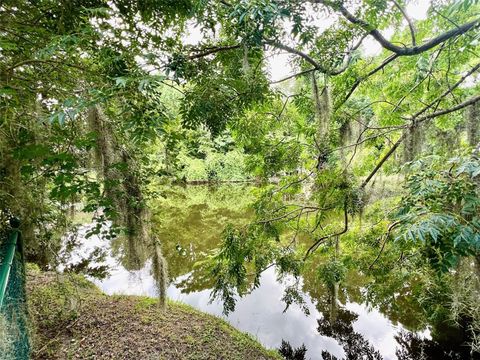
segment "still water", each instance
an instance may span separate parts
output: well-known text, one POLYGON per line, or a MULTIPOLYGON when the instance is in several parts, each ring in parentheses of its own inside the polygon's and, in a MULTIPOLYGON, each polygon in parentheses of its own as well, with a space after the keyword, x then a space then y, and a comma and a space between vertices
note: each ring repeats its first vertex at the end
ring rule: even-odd
MULTIPOLYGON (((302 279, 303 294, 309 311, 307 316, 298 305, 292 305, 285 311, 285 304, 281 301, 285 288, 292 279, 278 280, 273 267, 265 271, 261 278, 261 286, 244 298, 238 299, 236 310, 227 316, 222 315, 222 304, 217 301, 211 302, 211 279, 193 265, 218 246, 223 228, 228 223, 239 225, 246 224, 251 218, 249 207, 254 198, 255 187, 239 185, 224 185, 215 187, 199 186, 175 187, 164 190, 155 205, 153 222, 155 231, 162 242, 163 251, 169 265, 170 284, 168 288, 168 298, 189 304, 198 309, 224 318, 236 328, 249 333, 265 346, 271 348, 278 348, 284 339, 295 347, 305 345, 308 350, 306 358, 314 360, 325 358, 352 359, 418 359, 424 351, 424 347, 436 348, 437 344, 429 340, 429 330, 416 322, 415 308, 393 309, 367 302, 366 280, 359 274, 350 273, 340 290, 338 306, 332 307, 330 291, 314 276, 302 279)), ((134 267, 126 260, 126 246, 117 240, 112 243, 92 237, 86 246, 76 251, 76 256, 85 255, 96 247, 103 247, 109 254, 104 262, 110 266, 110 274, 105 280, 94 280, 103 291, 109 294, 126 294, 156 296, 156 290, 151 272, 151 261, 147 249, 137 249, 139 260, 134 267)), ((88 229, 88 224, 79 229, 81 237, 88 229)), ((444 358, 461 359, 461 355, 444 358)), ((441 354, 436 350, 429 349, 433 354, 441 354)))

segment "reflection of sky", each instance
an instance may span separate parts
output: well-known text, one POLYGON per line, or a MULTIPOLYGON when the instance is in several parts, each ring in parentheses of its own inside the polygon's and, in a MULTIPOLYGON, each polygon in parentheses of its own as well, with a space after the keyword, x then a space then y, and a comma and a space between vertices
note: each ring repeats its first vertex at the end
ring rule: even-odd
MULTIPOLYGON (((308 350, 307 359, 321 359, 321 351, 326 350, 339 359, 345 355, 343 349, 335 339, 320 335, 317 331, 317 320, 323 316, 316 309, 314 300, 304 293, 306 304, 310 311, 310 315, 306 316, 298 306, 294 304, 284 313, 285 304, 281 301, 286 285, 277 281, 274 268, 270 268, 262 274, 260 287, 256 289, 248 296, 238 299, 235 312, 226 317, 222 313, 222 304, 217 301, 210 303, 210 290, 197 291, 186 294, 177 285, 191 274, 186 274, 179 277, 168 288, 167 294, 170 299, 186 303, 202 311, 222 317, 238 329, 249 333, 259 340, 262 344, 270 348, 279 348, 282 339, 289 341, 293 347, 297 347, 304 343, 308 350)), ((397 345, 394 335, 400 330, 401 326, 395 326, 377 310, 368 308, 364 304, 348 303, 344 306, 359 315, 353 326, 354 330, 364 336, 376 349, 380 351, 386 360, 396 359, 395 350, 397 345)), ((156 296, 156 290, 153 278, 151 274, 151 264, 149 260, 142 270, 130 272, 123 268, 115 258, 109 255, 105 261, 111 268, 110 276, 103 280, 93 280, 106 294, 122 294, 156 296)), ((108 248, 108 243, 94 236, 89 239, 84 246, 73 254, 72 261, 87 254, 96 247, 108 248)), ((80 236, 84 235, 86 227, 82 227, 79 232, 80 236)))
POLYGON ((395 333, 401 329, 401 326, 396 327, 376 309, 368 309, 363 305, 356 303, 347 303, 345 308, 359 315, 358 319, 353 325, 354 331, 363 335, 366 340, 378 350, 379 350, 385 359, 396 359, 395 351, 397 344, 396 340, 394 338, 395 333))

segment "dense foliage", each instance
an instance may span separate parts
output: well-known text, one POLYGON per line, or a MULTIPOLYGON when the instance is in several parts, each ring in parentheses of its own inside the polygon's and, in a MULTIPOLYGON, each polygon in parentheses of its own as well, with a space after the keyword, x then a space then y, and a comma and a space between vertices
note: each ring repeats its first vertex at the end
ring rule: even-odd
POLYGON ((419 281, 418 302, 428 319, 468 323, 472 351, 478 351, 479 315, 472 300, 479 291, 480 261, 479 181, 480 176, 479 13, 478 0, 431 1, 425 19, 412 19, 405 10, 413 1, 184 0, 180 1, 82 0, 5 1, 0 6, 0 197, 2 216, 21 217, 27 258, 45 268, 57 267, 65 247, 62 238, 71 228, 75 209, 90 214, 96 225, 86 237, 97 234, 110 239, 124 238, 127 245, 122 254, 130 269, 138 269, 144 263, 135 250, 140 246, 155 254, 153 266, 161 298, 165 298, 167 272, 162 253, 162 241, 152 224, 149 200, 162 195, 159 185, 172 182, 255 181, 269 184, 257 192, 252 223, 239 228, 226 226, 223 245, 203 265, 210 268, 215 287, 213 295, 223 299, 227 313, 235 308, 235 299, 257 287, 263 270, 275 266, 279 277, 293 276, 297 280, 282 299, 288 304, 302 302, 300 277, 315 272, 331 291, 331 303, 335 304, 343 279, 354 269, 377 281, 391 284, 392 295, 406 282, 419 281), (269 73, 269 59, 282 52, 290 55, 291 75, 273 81, 269 73), (471 291, 458 292, 452 282, 455 277, 463 278, 471 291), (365 50, 369 40, 382 49, 372 55, 365 50), (200 39, 192 44, 186 37, 187 32, 197 32, 200 39), (455 320, 446 316, 455 296, 455 320))

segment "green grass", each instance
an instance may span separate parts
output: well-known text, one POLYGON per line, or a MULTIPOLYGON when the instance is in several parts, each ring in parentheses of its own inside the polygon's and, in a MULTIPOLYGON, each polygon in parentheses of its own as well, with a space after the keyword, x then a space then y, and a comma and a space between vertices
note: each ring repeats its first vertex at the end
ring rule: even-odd
POLYGON ((168 300, 166 311, 159 308, 157 299, 147 297, 118 295, 108 296, 102 293, 91 283, 81 276, 75 275, 71 276, 41 273, 36 271, 28 275, 29 306, 33 321, 34 345, 33 359, 70 359, 74 353, 77 358, 131 358, 154 359, 227 359, 232 360, 281 359, 277 351, 265 349, 252 337, 235 329, 225 321, 215 316, 203 313, 185 304, 168 300))

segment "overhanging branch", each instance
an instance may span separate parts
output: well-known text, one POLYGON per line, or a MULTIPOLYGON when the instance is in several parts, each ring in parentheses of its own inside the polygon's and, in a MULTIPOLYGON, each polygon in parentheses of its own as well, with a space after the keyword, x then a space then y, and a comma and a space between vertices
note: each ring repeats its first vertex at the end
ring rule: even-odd
POLYGON ((237 49, 241 47, 241 45, 239 44, 234 44, 236 45, 220 46, 204 49, 203 49, 199 52, 191 55, 187 57, 187 59, 192 60, 197 59, 213 54, 223 51, 225 51, 237 49))
POLYGON ((336 233, 330 234, 322 237, 316 240, 310 247, 307 251, 304 256, 304 262, 308 257, 308 256, 320 246, 322 242, 323 242, 333 237, 342 235, 348 231, 348 208, 347 203, 345 200, 344 207, 344 226, 342 230, 336 233))
MULTIPOLYGON (((358 25, 375 39, 384 48, 401 56, 410 56, 419 54, 428 50, 446 41, 451 38, 461 35, 476 27, 480 24, 480 17, 474 20, 447 31, 419 46, 405 47, 396 45, 389 41, 381 34, 379 30, 374 28, 367 22, 355 16, 346 9, 343 5, 339 5, 337 8, 344 17, 353 24, 358 25)), ((325 3, 322 1, 316 1, 319 3, 325 3)))
MULTIPOLYGON (((411 129, 415 128, 424 122, 446 114, 454 112, 462 109, 479 101, 480 101, 480 95, 475 96, 465 101, 450 108, 436 111, 430 114, 423 115, 427 110, 438 104, 465 80, 469 76, 480 69, 480 63, 479 63, 471 69, 451 87, 434 100, 419 111, 410 118, 406 118, 412 122, 406 129, 411 129)), ((406 137, 408 132, 404 131, 403 133, 390 149, 380 160, 360 186, 360 188, 365 188, 373 177, 396 150, 406 137)))

